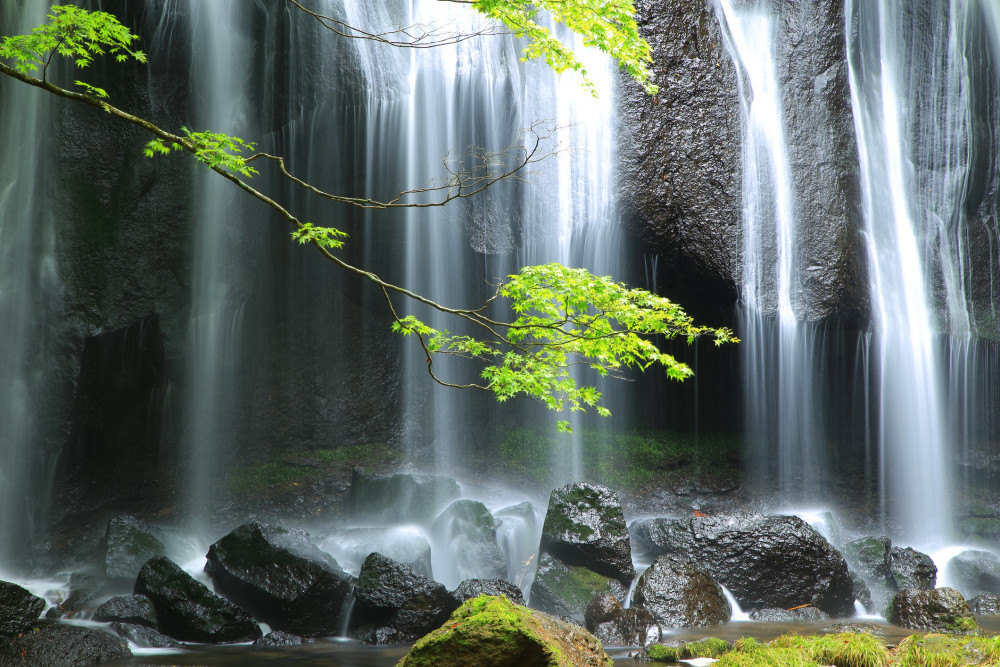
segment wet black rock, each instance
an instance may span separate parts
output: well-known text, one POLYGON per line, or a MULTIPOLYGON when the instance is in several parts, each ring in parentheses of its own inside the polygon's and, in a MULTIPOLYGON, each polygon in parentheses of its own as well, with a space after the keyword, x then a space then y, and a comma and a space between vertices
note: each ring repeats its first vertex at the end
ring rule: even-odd
POLYGON ((904 589, 895 596, 890 605, 887 620, 891 623, 906 628, 943 632, 969 632, 977 629, 973 614, 966 601, 958 591, 952 588, 945 587, 930 590, 904 589))
POLYGON ((354 592, 355 602, 351 620, 351 635, 368 642, 380 644, 414 640, 436 628, 459 606, 458 602, 442 585, 423 576, 408 567, 377 553, 372 553, 364 560, 354 592))
POLYGON ((891 563, 890 567, 893 580, 900 591, 905 589, 934 590, 936 581, 937 568, 930 556, 909 547, 904 548, 894 547, 890 550, 891 563))
POLYGON ((182 644, 150 627, 136 624, 115 622, 110 625, 111 629, 118 635, 139 647, 148 648, 180 648, 182 644))
POLYGON ((459 603, 463 603, 469 599, 482 595, 503 596, 515 604, 525 605, 522 591, 515 585, 503 579, 467 579, 459 584, 452 594, 459 603))
POLYGON ((955 583, 955 587, 967 598, 984 593, 1000 594, 1000 557, 990 552, 975 550, 968 550, 960 553, 951 559, 944 568, 947 579, 955 583))
POLYGON ((153 603, 159 622, 159 631, 182 641, 214 643, 252 641, 262 636, 259 626, 247 612, 214 593, 165 557, 159 556, 151 559, 144 564, 135 583, 135 593, 149 598, 153 603))
POLYGON ((992 593, 983 593, 968 600, 969 605, 974 614, 981 615, 1000 615, 1000 596, 992 593))
POLYGON ((433 522, 432 531, 442 543, 449 544, 454 556, 454 565, 457 577, 463 579, 498 579, 507 576, 506 558, 497 541, 497 523, 493 516, 482 502, 468 499, 460 499, 449 504, 433 522))
POLYGON ((335 559, 312 544, 306 531, 252 521, 239 527, 212 545, 209 550, 205 570, 213 580, 218 591, 275 629, 305 636, 315 636, 336 633, 342 625, 341 613, 353 587, 353 577, 342 571, 335 559))
POLYGON ((830 615, 814 607, 810 606, 808 607, 790 610, 778 608, 754 610, 749 613, 750 618, 755 621, 786 623, 818 621, 830 620, 830 615))
POLYGON ((593 599, 584 612, 585 627, 602 641, 603 645, 634 646, 644 646, 652 641, 658 641, 661 635, 659 626, 649 610, 636 608, 624 609, 618 600, 609 593, 593 599))
POLYGON ((639 578, 632 595, 632 603, 634 607, 648 610, 659 625, 670 628, 711 626, 729 621, 731 617, 731 607, 718 583, 714 580, 707 570, 690 559, 671 555, 658 556, 653 563, 639 578))
POLYGON ((443 507, 460 496, 461 488, 454 479, 446 477, 400 473, 388 476, 380 475, 366 475, 362 468, 355 468, 352 474, 349 502, 354 518, 359 521, 384 524, 427 523, 434 519, 443 507))
POLYGON ((629 536, 620 500, 614 491, 606 487, 585 483, 574 483, 553 491, 550 497, 541 537, 540 550, 553 556, 567 565, 586 567, 592 571, 617 580, 627 588, 635 577, 629 536))
POLYGON ((871 609, 873 600, 870 588, 860 574, 851 571, 852 587, 852 594, 856 600, 862 604, 866 609, 871 609))
POLYGON ((574 566, 563 563, 549 554, 543 553, 540 559, 529 597, 531 607, 561 618, 583 619, 585 610, 590 601, 605 594, 610 594, 619 599, 624 599, 628 589, 616 579, 595 572, 583 566, 574 566))
POLYGON ((15 638, 0 642, 0 667, 82 667, 128 657, 132 654, 126 642, 106 632, 88 628, 54 623, 46 621, 33 625, 32 629, 15 638))
POLYGON ((155 556, 164 555, 165 548, 155 529, 131 515, 119 515, 109 521, 103 541, 104 553, 102 561, 102 570, 107 577, 113 580, 126 580, 131 583, 137 576, 144 563, 155 556))
POLYGON ((350 528, 333 532, 319 543, 320 547, 334 549, 340 564, 348 570, 358 569, 369 553, 378 552, 398 562, 402 563, 429 578, 433 578, 430 542, 421 534, 400 529, 396 530, 387 530, 383 528, 350 528))
POLYGON ((153 628, 158 627, 158 619, 152 601, 144 595, 116 596, 108 600, 96 609, 93 616, 94 620, 102 622, 116 622, 126 624, 142 625, 153 628))
POLYGON ((713 578, 730 590, 743 609, 788 608, 809 604, 835 617, 853 615, 853 585, 844 557, 821 535, 800 518, 792 516, 766 516, 751 513, 726 516, 698 517, 687 519, 652 519, 635 522, 629 527, 637 548, 653 559, 661 554, 673 554, 693 560, 706 568, 713 578))
POLYGON ((45 601, 41 598, 34 595, 19 585, 10 582, 0 581, 0 636, 13 636, 23 632, 31 627, 39 618, 45 606, 45 601))
POLYGON ((285 646, 295 646, 302 645, 305 640, 303 637, 283 631, 275 630, 254 641, 251 646, 259 648, 265 648, 285 646))

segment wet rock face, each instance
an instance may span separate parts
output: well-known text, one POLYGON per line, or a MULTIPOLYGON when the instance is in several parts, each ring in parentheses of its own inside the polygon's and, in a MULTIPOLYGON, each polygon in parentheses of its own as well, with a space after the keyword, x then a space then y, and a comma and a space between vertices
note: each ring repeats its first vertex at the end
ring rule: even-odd
POLYGON ((342 570, 333 558, 313 545, 304 530, 285 528, 253 521, 239 527, 210 547, 205 570, 213 580, 218 591, 276 629, 304 636, 312 636, 335 633, 340 629, 342 608, 353 587, 353 578, 342 570))
POLYGON ((967 632, 977 628, 972 612, 964 598, 955 589, 946 587, 929 590, 906 589, 899 592, 893 599, 889 609, 888 621, 905 628, 950 632, 967 632))
MULTIPOLYGON (((692 275, 694 281, 710 281, 736 294, 743 276, 742 185, 742 137, 738 77, 743 76, 725 48, 722 30, 710 3, 662 3, 645 0, 635 3, 640 30, 652 46, 654 81, 660 88, 658 95, 648 96, 634 83, 620 76, 619 202, 632 229, 669 264, 668 273, 692 275)), ((807 251, 797 258, 792 297, 801 318, 818 319, 837 313, 852 313, 865 311, 865 258, 860 243, 860 192, 856 172, 857 158, 845 48, 843 5, 828 3, 819 11, 810 3, 782 3, 775 56, 793 193, 797 245, 807 251)), ((764 280, 761 308, 768 314, 777 308, 776 280, 764 280)), ((762 266, 776 265, 775 242, 764 240, 762 266)))
POLYGON ((126 642, 106 632, 89 628, 45 622, 40 622, 16 638, 0 643, 0 665, 24 667, 75 667, 109 662, 133 655, 126 642))
POLYGON ((853 611, 853 586, 844 557, 802 519, 792 516, 764 516, 756 513, 738 515, 684 519, 651 519, 633 523, 630 530, 638 548, 651 557, 667 554, 683 556, 700 564, 721 584, 727 587, 744 609, 789 608, 809 603, 834 617, 851 615, 853 611))
POLYGON ((631 556, 631 545, 620 500, 615 492, 606 487, 584 483, 574 483, 552 491, 542 531, 540 550, 551 555, 570 566, 583 566, 597 573, 616 579, 625 586, 629 586, 635 574, 631 556))
POLYGON ((985 593, 992 594, 1000 594, 1000 557, 990 552, 974 550, 967 550, 957 555, 949 561, 945 568, 946 576, 956 583, 956 588, 967 598, 985 593))
POLYGON ((382 644, 412 641, 439 626, 458 606, 457 600, 440 584, 424 577, 410 568, 374 552, 368 556, 362 566, 354 592, 355 603, 351 621, 351 635, 369 643, 382 644))
POLYGON ((104 539, 105 550, 103 569, 109 579, 134 580, 145 562, 151 558, 165 553, 165 548, 155 529, 131 515, 119 515, 109 521, 104 539))
POLYGON ((45 601, 18 585, 10 582, 0 581, 0 636, 14 636, 27 630, 32 624, 36 622, 45 606, 45 601))
POLYGON ((673 274, 688 273, 723 284, 735 294, 740 278, 742 184, 740 116, 735 67, 724 50, 721 30, 709 3, 667 3, 643 0, 635 3, 640 31, 652 47, 654 82, 661 90, 653 97, 622 75, 619 79, 618 182, 619 204, 630 227, 671 266, 673 274))
POLYGON ((497 523, 493 516, 482 502, 468 499, 459 499, 448 505, 434 521, 431 529, 439 539, 450 545, 455 557, 455 576, 459 579, 500 579, 505 577, 507 573, 506 558, 497 540, 497 523))
POLYGON ((983 593, 968 600, 969 605, 974 614, 985 615, 1000 615, 1000 596, 992 593, 983 593))
POLYGON ((804 608, 791 610, 781 609, 771 609, 753 610, 749 615, 752 620, 757 621, 785 623, 805 622, 829 620, 830 616, 814 607, 806 607, 804 608))
POLYGON ((936 580, 937 568, 930 556, 908 547, 904 548, 893 547, 890 552, 891 563, 890 568, 893 579, 899 590, 910 588, 922 590, 934 590, 936 580))
POLYGON ((102 622, 114 622, 133 625, 141 625, 153 628, 158 627, 158 618, 152 602, 148 597, 142 595, 114 596, 96 609, 93 616, 94 620, 102 622))
POLYGON ((445 505, 459 498, 461 491, 460 487, 454 479, 443 477, 402 473, 387 476, 379 475, 366 475, 363 469, 357 468, 353 471, 349 500, 356 520, 383 524, 420 523, 430 523, 445 505))
POLYGON ((689 559, 665 554, 657 558, 651 566, 640 576, 633 593, 632 601, 635 606, 649 611, 657 622, 666 627, 701 627, 715 625, 729 621, 731 617, 731 608, 720 586, 705 569, 689 559))
POLYGON ((143 625, 115 622, 110 625, 111 629, 119 636, 139 647, 152 648, 181 648, 182 644, 150 627, 143 625))
POLYGON ((617 599, 608 593, 591 601, 584 613, 585 624, 588 630, 600 639, 604 645, 644 646, 651 641, 658 641, 661 635, 659 626, 649 610, 637 608, 624 609, 617 599))
POLYGON ((171 637, 184 641, 215 643, 253 641, 261 636, 260 628, 247 612, 212 592, 202 584, 194 579, 166 557, 159 556, 148 561, 141 569, 135 585, 135 593, 149 598, 154 605, 159 622, 159 630, 171 637))

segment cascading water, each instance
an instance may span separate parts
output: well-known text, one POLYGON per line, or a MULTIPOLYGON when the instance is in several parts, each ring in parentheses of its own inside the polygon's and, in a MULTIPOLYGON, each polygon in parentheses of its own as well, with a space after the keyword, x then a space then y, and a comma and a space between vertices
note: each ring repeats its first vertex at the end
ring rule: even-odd
POLYGON ((777 41, 775 19, 766 3, 735 6, 731 1, 722 0, 715 9, 725 29, 726 47, 743 74, 737 78, 743 119, 743 274, 740 317, 743 346, 747 431, 755 452, 757 481, 770 478, 768 458, 771 442, 777 445, 777 486, 786 498, 821 493, 824 466, 818 429, 822 417, 814 396, 813 357, 815 336, 796 311, 797 292, 794 277, 800 271, 792 175, 787 153, 775 52, 777 41))
MULTIPOLYGON (((55 186, 42 161, 48 150, 49 99, 32 89, 4 78, 0 83, 0 129, 5 147, 0 158, 0 335, 0 513, 0 566, 20 550, 33 525, 39 525, 39 502, 48 502, 50 488, 42 479, 43 438, 39 421, 52 397, 44 388, 51 377, 46 373, 60 301, 61 289, 55 251, 56 230, 46 190, 55 186)), ((17 33, 27 32, 45 18, 46 5, 37 2, 5 3, 0 8, 0 25, 17 33)))
MULTIPOLYGON (((245 284, 246 257, 239 258, 240 236, 253 233, 234 224, 240 195, 231 184, 206 172, 202 164, 194 164, 196 185, 193 200, 196 224, 193 259, 191 314, 188 327, 188 398, 186 407, 185 468, 186 513, 193 518, 202 518, 218 495, 215 491, 224 460, 231 448, 239 398, 236 378, 237 368, 245 362, 242 346, 243 304, 238 292, 240 284, 245 284)), ((250 59, 250 44, 239 32, 245 30, 246 4, 237 0, 190 3, 191 23, 194 29, 192 88, 205 96, 195 100, 193 130, 206 129, 236 136, 246 136, 248 71, 230 66, 233 61, 244 62, 250 59)))

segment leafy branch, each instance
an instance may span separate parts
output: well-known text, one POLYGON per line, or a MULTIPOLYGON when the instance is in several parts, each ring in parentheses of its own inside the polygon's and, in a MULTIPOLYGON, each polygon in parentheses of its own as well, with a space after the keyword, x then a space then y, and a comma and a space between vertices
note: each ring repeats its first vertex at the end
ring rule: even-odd
MULTIPOLYGON (((442 205, 456 198, 472 196, 500 180, 523 177, 528 167, 548 154, 538 149, 552 131, 537 124, 527 131, 535 138, 529 145, 494 153, 473 147, 471 168, 461 161, 454 167, 444 158, 448 177, 432 187, 406 191, 389 201, 329 195, 288 172, 282 158, 263 153, 244 156, 255 144, 219 133, 183 130, 178 135, 109 104, 105 90, 79 81, 86 94, 64 89, 45 80, 44 73, 53 54, 76 56, 76 65, 86 68, 93 58, 80 56, 80 48, 88 54, 113 53, 119 61, 131 57, 144 61, 141 51, 130 50, 135 38, 108 13, 64 11, 54 6, 49 23, 28 35, 0 40, 0 57, 15 62, 14 68, 0 61, 0 73, 58 96, 96 107, 153 134, 144 151, 149 157, 183 150, 272 210, 293 226, 292 237, 301 244, 310 244, 335 265, 376 285, 383 292, 394 319, 393 330, 405 336, 415 335, 426 354, 429 374, 436 382, 451 387, 476 388, 493 392, 501 402, 520 395, 540 400, 551 409, 578 411, 594 408, 600 415, 609 415, 595 386, 579 386, 572 370, 577 367, 588 367, 599 375, 623 378, 629 369, 645 370, 655 365, 663 367, 669 377, 681 380, 692 374, 690 368, 660 350, 651 337, 694 339, 707 334, 718 344, 737 341, 729 329, 696 326, 680 307, 664 298, 579 270, 554 264, 524 268, 497 287, 494 296, 475 309, 452 308, 384 280, 372 272, 354 266, 332 252, 342 247, 346 233, 300 220, 285 207, 244 180, 258 173, 249 163, 260 158, 275 161, 283 175, 320 197, 363 208, 442 205), (455 335, 431 327, 412 315, 399 316, 390 295, 397 294, 468 323, 478 335, 455 335), (432 368, 436 355, 457 356, 482 362, 481 383, 451 384, 439 377, 432 368), (490 305, 498 299, 510 305, 513 320, 496 320, 486 314, 490 305), (434 202, 409 201, 426 192, 444 194, 434 202), (29 75, 42 65, 43 79, 29 75)), ((549 9, 560 4, 566 12, 600 12, 632 5, 626 0, 601 3, 596 0, 537 0, 536 5, 549 9)), ((479 10, 520 11, 520 19, 530 23, 535 12, 520 0, 471 0, 479 10)), ((605 19, 613 24, 621 19, 613 11, 605 19)), ((569 422, 559 421, 556 427, 568 431, 569 422)), ((570 17, 578 30, 580 17, 570 17)))

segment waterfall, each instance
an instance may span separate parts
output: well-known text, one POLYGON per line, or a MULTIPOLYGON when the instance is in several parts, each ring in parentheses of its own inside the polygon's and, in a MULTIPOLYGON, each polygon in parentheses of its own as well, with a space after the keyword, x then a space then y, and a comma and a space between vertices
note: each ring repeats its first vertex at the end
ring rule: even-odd
POLYGON ((740 323, 743 347, 747 432, 755 454, 755 477, 760 481, 770 479, 769 453, 773 443, 777 448, 777 486, 786 498, 821 493, 824 467, 818 432, 821 416, 814 394, 815 333, 797 311, 799 259, 792 172, 788 156, 775 51, 778 39, 776 21, 766 2, 736 6, 728 0, 721 0, 715 9, 724 30, 726 48, 742 74, 737 78, 743 122, 743 266, 740 323))
MULTIPOLYGON (((33 526, 38 526, 42 507, 49 501, 50 485, 43 477, 45 426, 42 421, 50 404, 56 402, 49 385, 52 377, 51 360, 61 303, 61 285, 55 251, 56 230, 51 203, 51 191, 57 183, 45 160, 49 152, 52 118, 47 94, 0 76, 0 129, 5 147, 0 157, 0 339, 0 524, 0 564, 4 564, 21 549, 33 526)), ((5 3, 0 8, 0 23, 7 34, 25 34, 44 20, 47 6, 39 2, 5 3)))
MULTIPOLYGON (((195 225, 192 271, 191 313, 188 325, 187 354, 187 389, 185 453, 185 502, 187 515, 201 519, 219 497, 216 486, 222 475, 224 461, 232 452, 240 398, 237 377, 239 367, 248 362, 242 345, 244 297, 239 294, 240 286, 246 283, 247 257, 240 252, 241 236, 253 234, 253 226, 240 221, 243 195, 228 183, 195 162, 193 208, 195 225)), ((192 90, 204 95, 193 99, 190 122, 194 131, 210 130, 236 136, 247 135, 247 92, 251 76, 245 68, 233 67, 233 62, 249 62, 251 46, 245 35, 245 3, 235 0, 191 3, 192 49, 192 90)))

